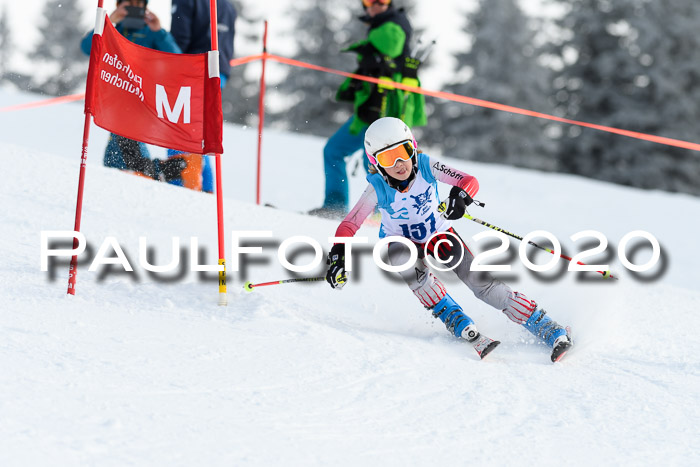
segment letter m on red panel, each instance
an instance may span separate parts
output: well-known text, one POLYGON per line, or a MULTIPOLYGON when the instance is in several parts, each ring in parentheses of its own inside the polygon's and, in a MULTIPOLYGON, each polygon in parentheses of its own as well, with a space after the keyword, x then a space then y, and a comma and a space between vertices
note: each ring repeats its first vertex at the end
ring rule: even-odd
POLYGON ((111 132, 139 141, 167 148, 202 154, 223 152, 222 141, 222 122, 220 81, 218 77, 209 78, 207 54, 171 54, 142 47, 130 42, 115 30, 110 21, 106 19, 102 35, 94 35, 86 96, 85 111, 93 116, 95 124, 111 132))

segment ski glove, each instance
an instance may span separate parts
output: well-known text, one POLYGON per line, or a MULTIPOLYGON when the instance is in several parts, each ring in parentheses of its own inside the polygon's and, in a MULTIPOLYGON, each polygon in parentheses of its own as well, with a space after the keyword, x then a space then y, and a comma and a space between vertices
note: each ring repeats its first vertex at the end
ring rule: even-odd
POLYGON ((115 134, 113 137, 117 143, 122 155, 126 169, 136 172, 141 173, 151 178, 157 179, 155 162, 142 154, 140 145, 137 141, 123 137, 115 134))
POLYGON ((345 260, 344 256, 345 248, 344 244, 340 243, 333 246, 330 251, 327 260, 328 269, 326 275, 326 280, 333 289, 341 289, 347 281, 347 276, 345 270, 345 260))
POLYGON ((450 192, 450 194, 446 202, 446 209, 443 215, 447 220, 455 220, 463 217, 466 211, 466 207, 470 205, 473 201, 470 195, 458 186, 453 186, 450 192))
POLYGON ((405 57, 402 74, 402 79, 410 78, 417 79, 417 73, 419 68, 422 62, 416 58, 409 57, 405 57))
POLYGON ((173 157, 163 160, 159 160, 159 166, 158 166, 160 174, 162 174, 166 182, 181 178, 181 174, 183 170, 187 167, 187 163, 185 159, 181 157, 173 157))
POLYGON ((121 151, 127 169, 143 174, 155 180, 163 179, 167 182, 180 178, 183 170, 187 167, 187 163, 185 159, 181 157, 174 157, 163 160, 159 159, 151 159, 142 155, 140 146, 138 142, 118 135, 113 135, 121 151))

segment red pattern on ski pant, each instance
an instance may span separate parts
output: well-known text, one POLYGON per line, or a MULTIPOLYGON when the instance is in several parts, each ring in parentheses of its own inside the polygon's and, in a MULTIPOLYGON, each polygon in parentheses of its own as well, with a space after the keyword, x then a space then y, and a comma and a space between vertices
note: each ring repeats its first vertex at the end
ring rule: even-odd
POLYGON ((508 305, 502 310, 507 317, 518 324, 524 324, 531 316, 537 307, 536 302, 528 299, 525 295, 519 292, 512 292, 508 300, 508 305))
MULTIPOLYGON (((447 294, 445 286, 430 270, 426 261, 425 254, 447 261, 439 266, 443 268, 455 266, 452 271, 474 294, 480 300, 502 311, 514 322, 521 324, 529 318, 536 307, 536 303, 528 299, 524 294, 514 291, 507 285, 486 272, 469 271, 474 256, 466 244, 452 228, 433 237, 427 244, 416 244, 420 257, 413 266, 399 274, 424 307, 431 308, 447 294)), ((390 243, 388 249, 389 264, 396 265, 405 264, 409 258, 410 253, 407 247, 399 243, 390 243)))

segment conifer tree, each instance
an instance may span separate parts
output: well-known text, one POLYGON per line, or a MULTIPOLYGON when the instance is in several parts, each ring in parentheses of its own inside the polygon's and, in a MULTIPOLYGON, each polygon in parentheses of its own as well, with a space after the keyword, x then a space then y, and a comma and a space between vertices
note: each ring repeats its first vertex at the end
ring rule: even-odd
MULTIPOLYGON (((222 108, 224 121, 242 125, 253 125, 257 123, 258 117, 259 75, 255 77, 247 65, 232 67, 228 81, 222 92, 222 108)), ((263 22, 262 18, 255 18, 250 16, 245 6, 237 2, 235 6, 237 14, 234 52, 238 55, 239 45, 242 39, 258 44, 262 42, 262 32, 259 28, 263 22)))
MULTIPOLYGON (((334 69, 351 72, 355 71, 357 64, 355 54, 341 52, 342 48, 365 37, 364 27, 356 17, 363 13, 360 2, 356 0, 302 0, 294 3, 289 12, 295 19, 293 34, 297 49, 292 58, 305 62, 334 69)), ((285 104, 271 116, 271 120, 287 128, 305 133, 328 136, 335 132, 339 126, 349 118, 353 110, 351 105, 335 102, 335 95, 344 78, 338 75, 301 68, 290 68, 285 78, 275 86, 273 91, 285 104)))
MULTIPOLYGON (((521 10, 515 0, 480 0, 475 10, 466 14, 465 35, 471 39, 471 45, 465 44, 466 52, 456 53, 457 67, 454 74, 460 78, 447 83, 446 90, 453 93, 532 110, 550 113, 549 98, 549 70, 538 63, 539 50, 535 43, 535 32, 530 20, 521 10)), ((433 105, 437 110, 429 120, 431 143, 437 143, 452 156, 489 162, 495 162, 554 171, 556 167, 554 142, 547 135, 548 122, 539 119, 447 101, 437 101, 433 105)))
POLYGON ((11 39, 11 30, 10 30, 8 14, 6 5, 4 5, 0 14, 0 80, 3 80, 8 71, 11 50, 12 46, 11 39))
POLYGON ((39 91, 52 95, 65 95, 76 91, 85 80, 88 63, 87 57, 80 51, 80 42, 85 31, 78 23, 82 13, 77 0, 48 0, 43 9, 43 17, 40 22, 39 31, 41 39, 29 57, 39 62, 50 66, 51 72, 45 77, 36 76, 34 80, 39 91))
MULTIPOLYGON (((575 0, 559 24, 570 34, 558 47, 565 64, 554 80, 557 100, 567 117, 614 127, 693 141, 697 140, 697 122, 700 115, 700 39, 697 34, 700 23, 700 6, 694 0, 671 0, 659 3, 642 0, 575 0)), ((700 193, 700 158, 697 153, 578 127, 570 127, 564 136, 560 153, 560 165, 565 171, 633 186, 700 193)))
MULTIPOLYGON (((637 5, 629 20, 631 26, 636 31, 635 46, 631 51, 645 71, 634 77, 635 89, 643 90, 643 98, 648 104, 645 109, 628 114, 634 121, 649 114, 654 116, 654 125, 646 125, 651 133, 688 141, 699 142, 698 122, 700 118, 700 9, 700 3, 693 0, 669 0, 665 2, 642 2, 641 7, 637 5)), ((700 196, 700 153, 656 144, 635 143, 634 147, 630 147, 624 159, 636 170, 616 175, 622 183, 687 192, 700 196), (648 146, 649 150, 641 150, 641 146, 648 146), (641 153, 645 158, 639 159, 641 153)), ((635 121, 624 124, 632 125, 635 121)))

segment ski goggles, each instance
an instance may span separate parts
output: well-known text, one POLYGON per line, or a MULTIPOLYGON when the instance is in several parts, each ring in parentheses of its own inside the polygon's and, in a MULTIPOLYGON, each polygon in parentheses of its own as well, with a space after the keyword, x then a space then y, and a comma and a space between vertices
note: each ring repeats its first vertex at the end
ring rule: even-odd
POLYGON ((365 8, 369 8, 372 4, 378 3, 383 5, 387 5, 392 1, 390 0, 362 0, 363 5, 365 8))
POLYGON ((396 145, 380 151, 372 155, 368 155, 370 162, 374 165, 380 165, 381 167, 388 168, 394 167, 399 160, 407 161, 413 158, 416 153, 415 145, 410 141, 405 141, 396 145))

